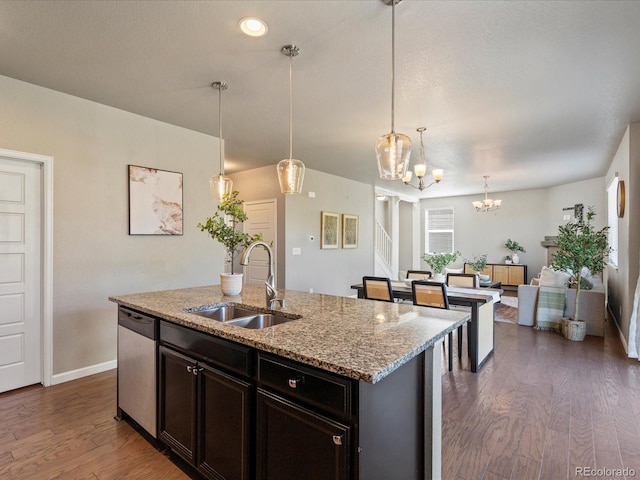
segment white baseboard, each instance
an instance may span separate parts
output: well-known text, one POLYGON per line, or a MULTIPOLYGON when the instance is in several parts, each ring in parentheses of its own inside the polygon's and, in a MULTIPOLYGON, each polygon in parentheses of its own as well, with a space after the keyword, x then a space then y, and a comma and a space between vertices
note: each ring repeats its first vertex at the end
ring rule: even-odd
POLYGON ((607 305, 607 310, 609 314, 609 321, 613 321, 624 349, 628 357, 628 355, 629 351, 627 342, 620 328, 618 321, 609 307, 609 305, 607 305))
POLYGON ((112 369, 117 368, 117 360, 114 360, 66 372, 53 375, 52 378, 51 385, 59 384, 95 374, 104 372, 112 369))

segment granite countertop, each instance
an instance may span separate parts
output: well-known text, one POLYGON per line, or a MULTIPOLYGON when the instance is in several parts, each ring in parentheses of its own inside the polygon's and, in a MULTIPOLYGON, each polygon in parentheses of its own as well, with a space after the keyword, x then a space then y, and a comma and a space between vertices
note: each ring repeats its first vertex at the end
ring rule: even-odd
POLYGON ((246 284, 239 296, 223 296, 218 285, 114 296, 108 297, 111 301, 167 320, 185 326, 348 377, 370 383, 376 383, 470 319, 468 312, 419 307, 409 304, 381 302, 347 297, 308 293, 290 290, 279 290, 277 295, 286 299, 286 308, 278 313, 303 315, 300 319, 260 330, 253 330, 227 324, 190 313, 184 310, 219 303, 235 303, 265 309, 265 288, 246 284))

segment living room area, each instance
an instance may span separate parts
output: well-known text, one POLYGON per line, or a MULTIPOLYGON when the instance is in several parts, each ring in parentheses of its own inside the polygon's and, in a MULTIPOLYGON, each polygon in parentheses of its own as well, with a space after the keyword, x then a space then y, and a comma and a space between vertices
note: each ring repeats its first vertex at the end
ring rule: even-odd
MULTIPOLYGON (((430 211, 450 210, 452 219, 452 251, 458 251, 461 255, 448 267, 460 269, 475 256, 485 255, 489 264, 504 265, 511 252, 504 247, 508 238, 517 241, 526 252, 519 252, 519 264, 526 266, 526 277, 522 285, 528 285, 550 264, 553 250, 549 250, 548 238, 558 236, 559 227, 575 220, 577 207, 581 216, 591 207, 595 214, 593 221, 594 228, 600 229, 610 224, 611 193, 607 190, 615 179, 624 179, 629 193, 632 187, 635 173, 632 160, 640 142, 640 129, 638 124, 631 124, 627 130, 605 176, 557 185, 549 188, 491 193, 491 197, 503 200, 499 209, 487 212, 477 212, 471 202, 480 200, 477 195, 437 197, 437 184, 428 190, 429 197, 413 201, 376 188, 377 198, 375 210, 376 223, 389 233, 391 239, 397 239, 397 253, 392 254, 389 269, 385 270, 380 254, 376 254, 376 269, 379 274, 396 278, 407 270, 430 270, 422 257, 428 249, 426 219, 430 211)), ((613 332, 630 357, 637 357, 637 339, 628 337, 633 313, 634 292, 638 275, 638 255, 632 245, 638 245, 639 240, 631 227, 639 222, 632 205, 633 199, 627 192, 626 214, 616 219, 618 245, 611 245, 618 258, 618 265, 605 264, 604 271, 597 276, 595 289, 585 296, 596 302, 582 309, 588 311, 596 307, 598 314, 606 312, 613 322, 613 332)), ((528 319, 520 324, 532 326, 536 294, 527 287, 525 303, 528 319)), ((517 308, 518 286, 503 286, 508 305, 517 308)), ((602 322, 595 330, 590 329, 589 334, 599 336, 607 333, 602 322)), ((617 199, 614 191, 613 202, 617 199)))

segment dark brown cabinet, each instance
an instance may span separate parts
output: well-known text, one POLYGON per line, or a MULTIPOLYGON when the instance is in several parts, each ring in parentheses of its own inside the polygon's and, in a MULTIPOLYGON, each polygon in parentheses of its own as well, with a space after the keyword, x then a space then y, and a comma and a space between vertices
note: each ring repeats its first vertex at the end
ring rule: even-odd
POLYGON ((349 450, 351 446, 350 427, 330 419, 264 390, 258 389, 257 400, 257 479, 268 480, 304 479, 309 480, 345 480, 349 478, 349 450))
POLYGON ((176 326, 161 324, 161 343, 163 339, 163 326, 165 344, 159 347, 159 439, 195 467, 205 477, 213 480, 226 479, 251 479, 251 413, 253 408, 251 383, 212 366, 217 363, 212 357, 220 356, 220 350, 230 346, 231 351, 226 353, 233 358, 243 352, 227 342, 176 326), (185 351, 186 346, 194 349, 185 351))

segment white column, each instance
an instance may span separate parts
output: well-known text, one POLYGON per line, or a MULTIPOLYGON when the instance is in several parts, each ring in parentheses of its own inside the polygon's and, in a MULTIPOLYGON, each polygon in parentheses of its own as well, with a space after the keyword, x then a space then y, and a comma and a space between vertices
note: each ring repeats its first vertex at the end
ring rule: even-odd
POLYGON ((394 280, 398 279, 399 263, 399 203, 400 199, 396 196, 389 197, 389 213, 390 229, 389 234, 391 238, 392 245, 391 264, 391 268, 394 280))

